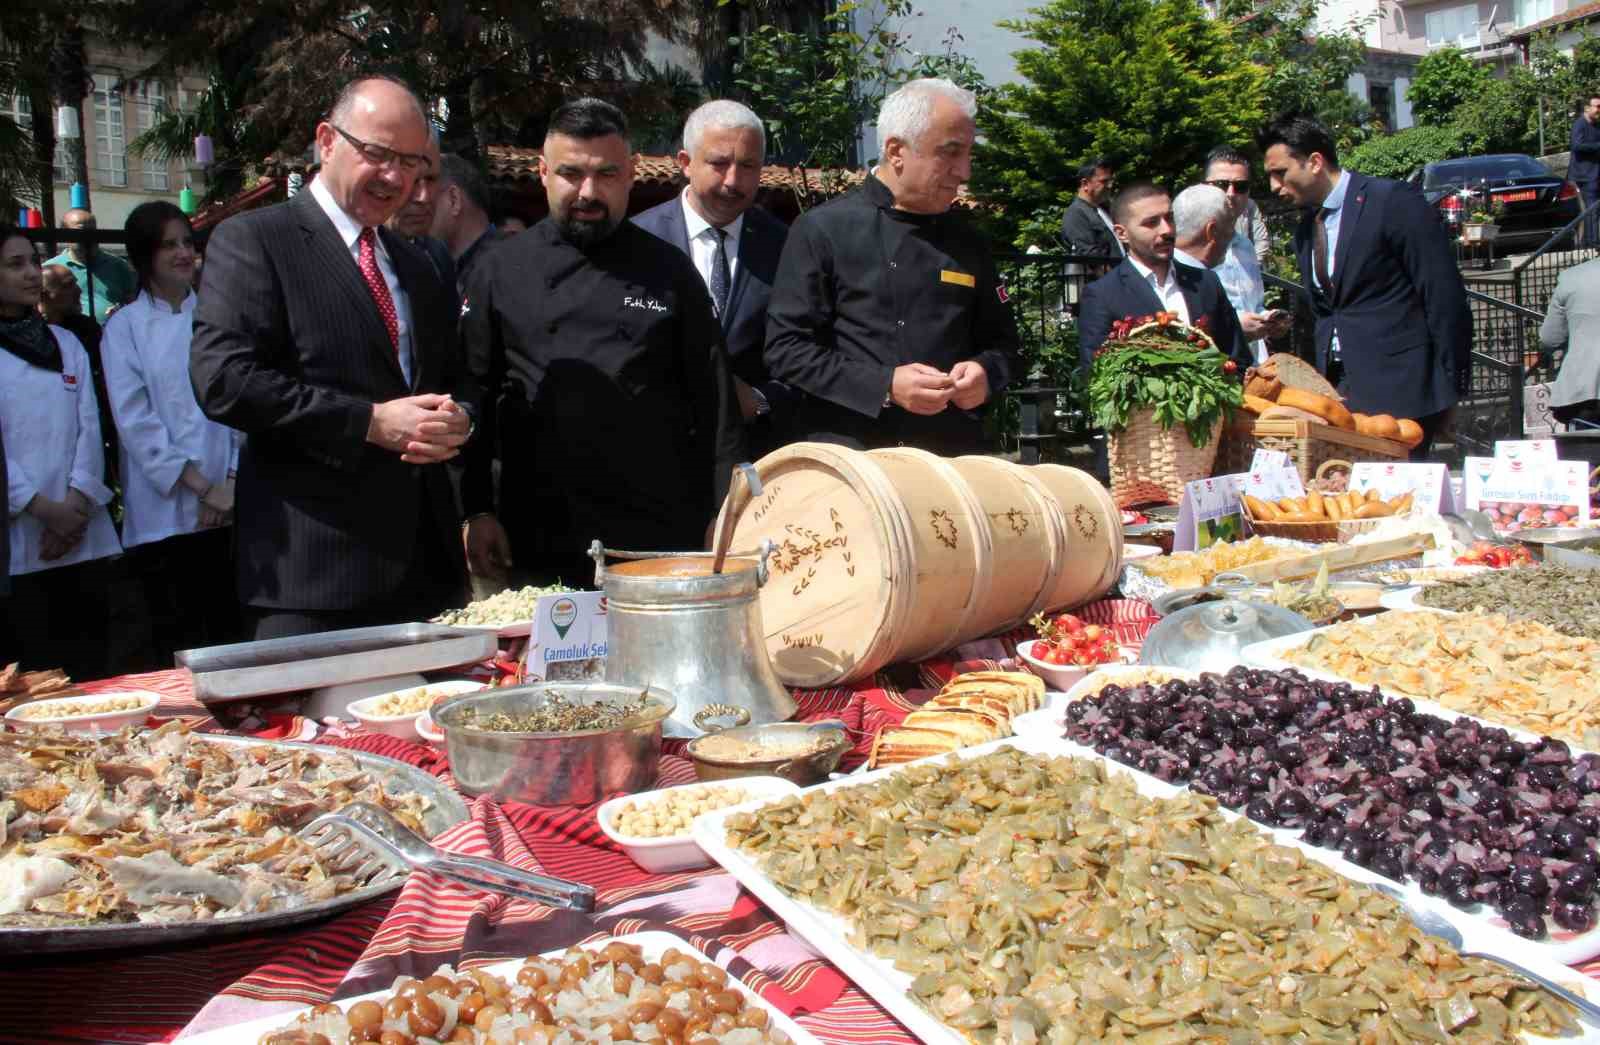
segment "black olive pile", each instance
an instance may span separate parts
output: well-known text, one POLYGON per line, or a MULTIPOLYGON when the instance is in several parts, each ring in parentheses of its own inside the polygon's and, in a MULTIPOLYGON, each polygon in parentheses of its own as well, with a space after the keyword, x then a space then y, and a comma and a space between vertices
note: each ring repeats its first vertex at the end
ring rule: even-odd
POLYGON ((1600 755, 1573 756, 1561 740, 1520 741, 1500 728, 1418 712, 1411 701, 1340 683, 1308 680, 1297 671, 1264 671, 1235 666, 1227 674, 1128 687, 1113 685, 1066 707, 1067 738, 1168 782, 1184 784, 1265 825, 1301 829, 1304 841, 1336 850, 1348 860, 1397 881, 1416 880, 1422 889, 1461 907, 1489 904, 1522 936, 1540 940, 1547 935, 1546 915, 1566 931, 1583 932, 1593 928, 1600 857, 1600 755))

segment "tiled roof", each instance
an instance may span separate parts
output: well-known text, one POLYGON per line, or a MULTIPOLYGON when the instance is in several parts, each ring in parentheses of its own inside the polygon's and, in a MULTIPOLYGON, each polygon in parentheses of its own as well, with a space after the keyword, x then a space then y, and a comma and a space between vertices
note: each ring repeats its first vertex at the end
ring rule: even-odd
POLYGON ((1579 5, 1564 12, 1506 34, 1508 39, 1521 39, 1530 37, 1538 33, 1572 23, 1591 20, 1600 17, 1600 2, 1591 2, 1579 5))
POLYGON ((196 213, 191 220, 192 225, 197 231, 212 227, 224 219, 238 213, 278 201, 285 191, 284 180, 281 176, 263 176, 255 186, 245 189, 229 198, 209 205, 196 213))
MULTIPOLYGON (((490 180, 495 183, 512 183, 537 180, 539 149, 492 145, 487 148, 487 167, 490 180)), ((811 168, 793 168, 781 165, 767 165, 762 168, 760 183, 762 189, 787 190, 804 182, 811 195, 825 195, 824 171, 811 168)), ((638 155, 636 166, 636 182, 666 185, 681 185, 685 183, 675 157, 659 155, 638 155)), ((842 186, 849 187, 860 182, 865 175, 857 171, 846 171, 842 173, 842 186)))

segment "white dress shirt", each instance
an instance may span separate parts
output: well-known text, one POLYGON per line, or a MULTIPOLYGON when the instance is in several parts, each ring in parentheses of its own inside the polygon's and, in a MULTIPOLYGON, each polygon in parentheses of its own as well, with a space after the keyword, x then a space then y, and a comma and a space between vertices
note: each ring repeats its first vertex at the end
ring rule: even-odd
POLYGON ((236 466, 240 433, 207 419, 197 403, 189 375, 189 354, 196 295, 191 291, 178 311, 145 291, 109 319, 103 335, 103 365, 112 414, 119 434, 124 513, 122 536, 125 548, 199 530, 199 498, 179 481, 186 465, 192 462, 209 482, 220 485, 236 466))
POLYGON ((1126 251, 1123 247, 1122 242, 1116 232, 1114 219, 1107 209, 1103 207, 1096 207, 1096 212, 1103 223, 1111 234, 1111 238, 1119 253, 1126 255, 1126 251))
POLYGON ((113 495, 104 482, 104 454, 98 409, 87 353, 70 331, 51 326, 64 360, 61 373, 34 366, 8 351, 0 350, 0 430, 4 439, 7 471, 10 554, 9 573, 15 576, 78 563, 116 554, 122 549, 105 506, 113 495), (65 500, 69 489, 76 489, 94 504, 85 536, 62 557, 46 562, 40 556, 44 524, 24 510, 36 494, 57 501, 65 500))
MULTIPOLYGON (((407 384, 412 384, 412 353, 408 295, 400 286, 382 237, 374 229, 375 252, 377 263, 394 303, 397 318, 399 363, 407 384)), ((359 237, 363 228, 341 209, 320 179, 313 180, 309 191, 333 223, 347 247, 359 270, 359 237)))
POLYGON ((1153 271, 1130 252, 1127 256, 1130 262, 1156 294, 1161 303, 1161 310, 1174 313, 1186 324, 1191 323, 1187 303, 1176 280, 1174 266, 1178 261, 1168 263, 1165 281, 1158 281, 1153 271))
MULTIPOLYGON (((717 243, 714 227, 701 216, 690 203, 685 189, 680 196, 680 203, 684 212, 691 259, 695 267, 705 282, 709 293, 717 243)), ((726 234, 725 249, 729 266, 730 294, 737 271, 738 245, 742 229, 743 213, 724 227, 726 234)))

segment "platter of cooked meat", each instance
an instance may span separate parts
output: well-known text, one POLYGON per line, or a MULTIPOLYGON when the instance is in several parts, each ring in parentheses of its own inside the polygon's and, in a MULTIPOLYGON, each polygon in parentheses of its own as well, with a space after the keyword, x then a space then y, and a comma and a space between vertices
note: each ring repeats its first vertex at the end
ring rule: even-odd
POLYGON ((153 730, 127 730, 107 736, 87 736, 52 730, 0 731, 0 954, 141 946, 258 930, 315 919, 383 894, 399 883, 368 886, 331 869, 295 831, 318 816, 358 800, 376 803, 427 838, 466 818, 462 800, 424 771, 380 756, 329 747, 194 733, 175 720, 153 730))

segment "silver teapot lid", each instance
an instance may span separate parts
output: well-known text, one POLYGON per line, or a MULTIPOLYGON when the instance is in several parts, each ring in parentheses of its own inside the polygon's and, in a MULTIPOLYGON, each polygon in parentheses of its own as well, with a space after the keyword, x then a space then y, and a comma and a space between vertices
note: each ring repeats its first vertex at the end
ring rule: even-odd
POLYGON ((1247 645, 1312 629, 1314 625, 1302 615, 1269 603, 1245 600, 1242 596, 1255 587, 1254 582, 1237 573, 1218 574, 1209 589, 1224 596, 1220 601, 1199 603, 1176 610, 1155 625, 1142 644, 1140 664, 1223 672, 1240 662, 1239 651, 1247 645))

